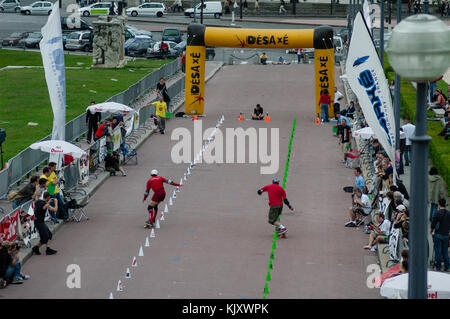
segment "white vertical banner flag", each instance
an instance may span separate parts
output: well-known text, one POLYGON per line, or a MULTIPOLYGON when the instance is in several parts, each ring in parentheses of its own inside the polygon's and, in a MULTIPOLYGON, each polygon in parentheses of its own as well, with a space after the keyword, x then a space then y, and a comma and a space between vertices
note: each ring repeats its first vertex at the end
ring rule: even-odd
MULTIPOLYGON (((51 104, 54 116, 52 134, 52 140, 65 140, 66 101, 65 71, 64 54, 62 38, 61 18, 58 1, 53 4, 52 10, 47 22, 41 30, 43 37, 39 44, 42 57, 46 80, 48 88, 51 104)), ((59 155, 52 159, 53 153, 50 157, 50 161, 55 161, 60 165, 61 160, 57 160, 59 155)))
POLYGON ((363 7, 364 18, 366 22, 367 26, 369 30, 369 32, 372 36, 372 26, 371 15, 371 11, 370 6, 367 0, 364 0, 363 7))
POLYGON ((395 179, 395 124, 394 113, 388 83, 371 37, 362 15, 359 11, 355 19, 346 65, 346 73, 349 85, 358 98, 367 123, 371 128, 391 160, 393 164, 395 179))

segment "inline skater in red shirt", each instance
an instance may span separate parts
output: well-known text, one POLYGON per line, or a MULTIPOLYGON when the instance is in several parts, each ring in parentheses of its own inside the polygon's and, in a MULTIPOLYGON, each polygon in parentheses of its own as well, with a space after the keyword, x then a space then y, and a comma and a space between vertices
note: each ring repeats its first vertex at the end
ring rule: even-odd
POLYGON ((290 210, 294 210, 287 199, 285 190, 279 185, 279 179, 275 177, 272 181, 272 184, 266 186, 258 190, 258 195, 262 195, 263 192, 268 192, 269 202, 270 207, 268 217, 268 222, 276 227, 276 231, 279 237, 287 238, 287 228, 283 226, 280 222, 279 218, 282 212, 283 202, 288 206, 290 210))
POLYGON ((151 177, 148 181, 146 186, 146 190, 144 194, 143 203, 147 198, 151 189, 154 193, 147 208, 149 213, 149 219, 146 223, 145 228, 150 228, 154 227, 154 225, 158 211, 158 204, 164 200, 166 195, 163 183, 167 183, 174 186, 182 186, 176 183, 171 180, 168 180, 163 177, 158 176, 158 171, 155 169, 151 171, 151 177))

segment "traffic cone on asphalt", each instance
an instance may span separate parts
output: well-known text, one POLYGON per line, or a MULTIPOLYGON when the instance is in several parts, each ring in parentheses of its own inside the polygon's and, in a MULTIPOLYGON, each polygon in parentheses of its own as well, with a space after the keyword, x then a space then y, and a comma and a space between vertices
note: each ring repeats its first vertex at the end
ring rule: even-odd
MULTIPOLYGON (((159 229, 160 227, 159 219, 157 219, 156 222, 156 228, 159 229)), ((152 230, 153 230, 153 229, 152 228, 152 230)))
POLYGON ((269 294, 268 284, 266 282, 264 290, 264 294, 269 294))
POLYGON ((114 299, 112 291, 109 296, 109 299, 114 299))
POLYGON ((150 236, 150 238, 155 238, 156 237, 155 234, 154 229, 152 228, 150 236))
POLYGON ((125 278, 131 278, 130 270, 128 267, 126 270, 125 278))
POLYGON ((116 291, 121 292, 123 291, 123 286, 121 280, 119 280, 118 283, 116 291))
POLYGON ((244 121, 244 118, 241 112, 238 118, 239 121, 244 121))
POLYGON ((169 205, 172 206, 173 204, 172 197, 170 197, 169 205))
POLYGON ((137 267, 137 260, 135 256, 134 255, 132 263, 132 267, 137 267))
POLYGON ((266 115, 264 119, 264 121, 269 122, 271 121, 271 119, 268 113, 266 113, 266 115))
POLYGON ((270 271, 267 272, 266 281, 269 282, 271 281, 271 278, 270 271))
POLYGON ((145 245, 143 246, 148 247, 150 246, 150 245, 148 236, 146 238, 145 245))
POLYGON ((164 213, 168 213, 168 207, 166 203, 165 206, 164 213))
POLYGON ((160 220, 163 221, 165 220, 163 211, 161 214, 160 220))
POLYGON ((143 257, 144 255, 142 246, 141 245, 139 251, 138 255, 139 257, 143 257))

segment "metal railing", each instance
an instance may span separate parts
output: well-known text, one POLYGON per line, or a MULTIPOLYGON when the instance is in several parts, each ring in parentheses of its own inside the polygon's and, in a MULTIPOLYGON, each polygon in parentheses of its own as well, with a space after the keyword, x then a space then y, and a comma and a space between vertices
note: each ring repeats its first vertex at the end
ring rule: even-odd
MULTIPOLYGON (((37 150, 33 150, 28 147, 24 150, 9 160, 7 164, 7 168, 0 172, 0 199, 4 198, 13 185, 20 182, 24 177, 29 175, 33 170, 38 168, 41 164, 48 159, 48 154, 37 150)), ((161 77, 170 78, 182 68, 180 63, 177 58, 176 60, 163 66, 149 74, 137 82, 124 91, 117 94, 107 100, 129 105, 136 101, 140 97, 150 90, 154 88, 161 77)), ((68 122, 65 127, 65 136, 67 141, 73 141, 79 138, 87 132, 85 117, 84 113, 68 122)), ((141 118, 140 116, 140 121, 147 118, 151 113, 147 109, 141 118)), ((169 94, 174 93, 176 89, 169 87, 169 94)), ((42 141, 51 139, 51 134, 41 140, 42 141)), ((102 120, 108 115, 102 113, 102 120)))

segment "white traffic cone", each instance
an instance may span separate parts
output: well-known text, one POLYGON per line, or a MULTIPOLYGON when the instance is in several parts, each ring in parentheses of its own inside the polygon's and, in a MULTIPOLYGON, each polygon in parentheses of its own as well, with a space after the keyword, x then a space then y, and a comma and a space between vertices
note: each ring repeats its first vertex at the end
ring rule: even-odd
POLYGON ((150 247, 149 239, 147 235, 146 239, 144 247, 145 246, 146 247, 150 247))
POLYGON ((112 291, 109 296, 109 299, 114 299, 112 291))
POLYGON ((184 175, 184 180, 188 179, 186 178, 187 174, 185 172, 184 175))
POLYGON ((125 278, 131 278, 131 275, 130 270, 128 267, 126 270, 125 278))
POLYGON ((137 267, 137 260, 135 256, 134 255, 132 263, 132 267, 137 267))
POLYGON ((159 229, 160 227, 159 219, 157 219, 156 222, 156 228, 159 229))
POLYGON ((139 257, 143 257, 144 255, 142 246, 141 245, 139 251, 138 255, 139 257))
MULTIPOLYGON (((187 173, 187 175, 190 175, 191 174, 190 169, 191 168, 188 168, 187 173)), ((191 163, 191 165, 192 165, 192 164, 191 163)))
POLYGON ((176 188, 176 192, 180 192, 180 187, 177 186, 176 188))
POLYGON ((152 228, 150 236, 150 238, 155 238, 156 237, 155 234, 154 229, 152 228))
POLYGON ((118 292, 122 292, 123 290, 123 286, 121 280, 119 280, 117 286, 117 290, 118 292))
POLYGON ((174 200, 176 197, 176 190, 174 190, 172 197, 174 200))
POLYGON ((163 211, 161 214, 160 220, 163 221, 165 220, 163 211))
POLYGON ((172 197, 170 197, 169 204, 171 207, 173 204, 172 197))
POLYGON ((168 213, 168 207, 166 203, 165 206, 164 213, 168 213))
POLYGON ((180 178, 180 183, 178 184, 183 185, 183 178, 180 178))

